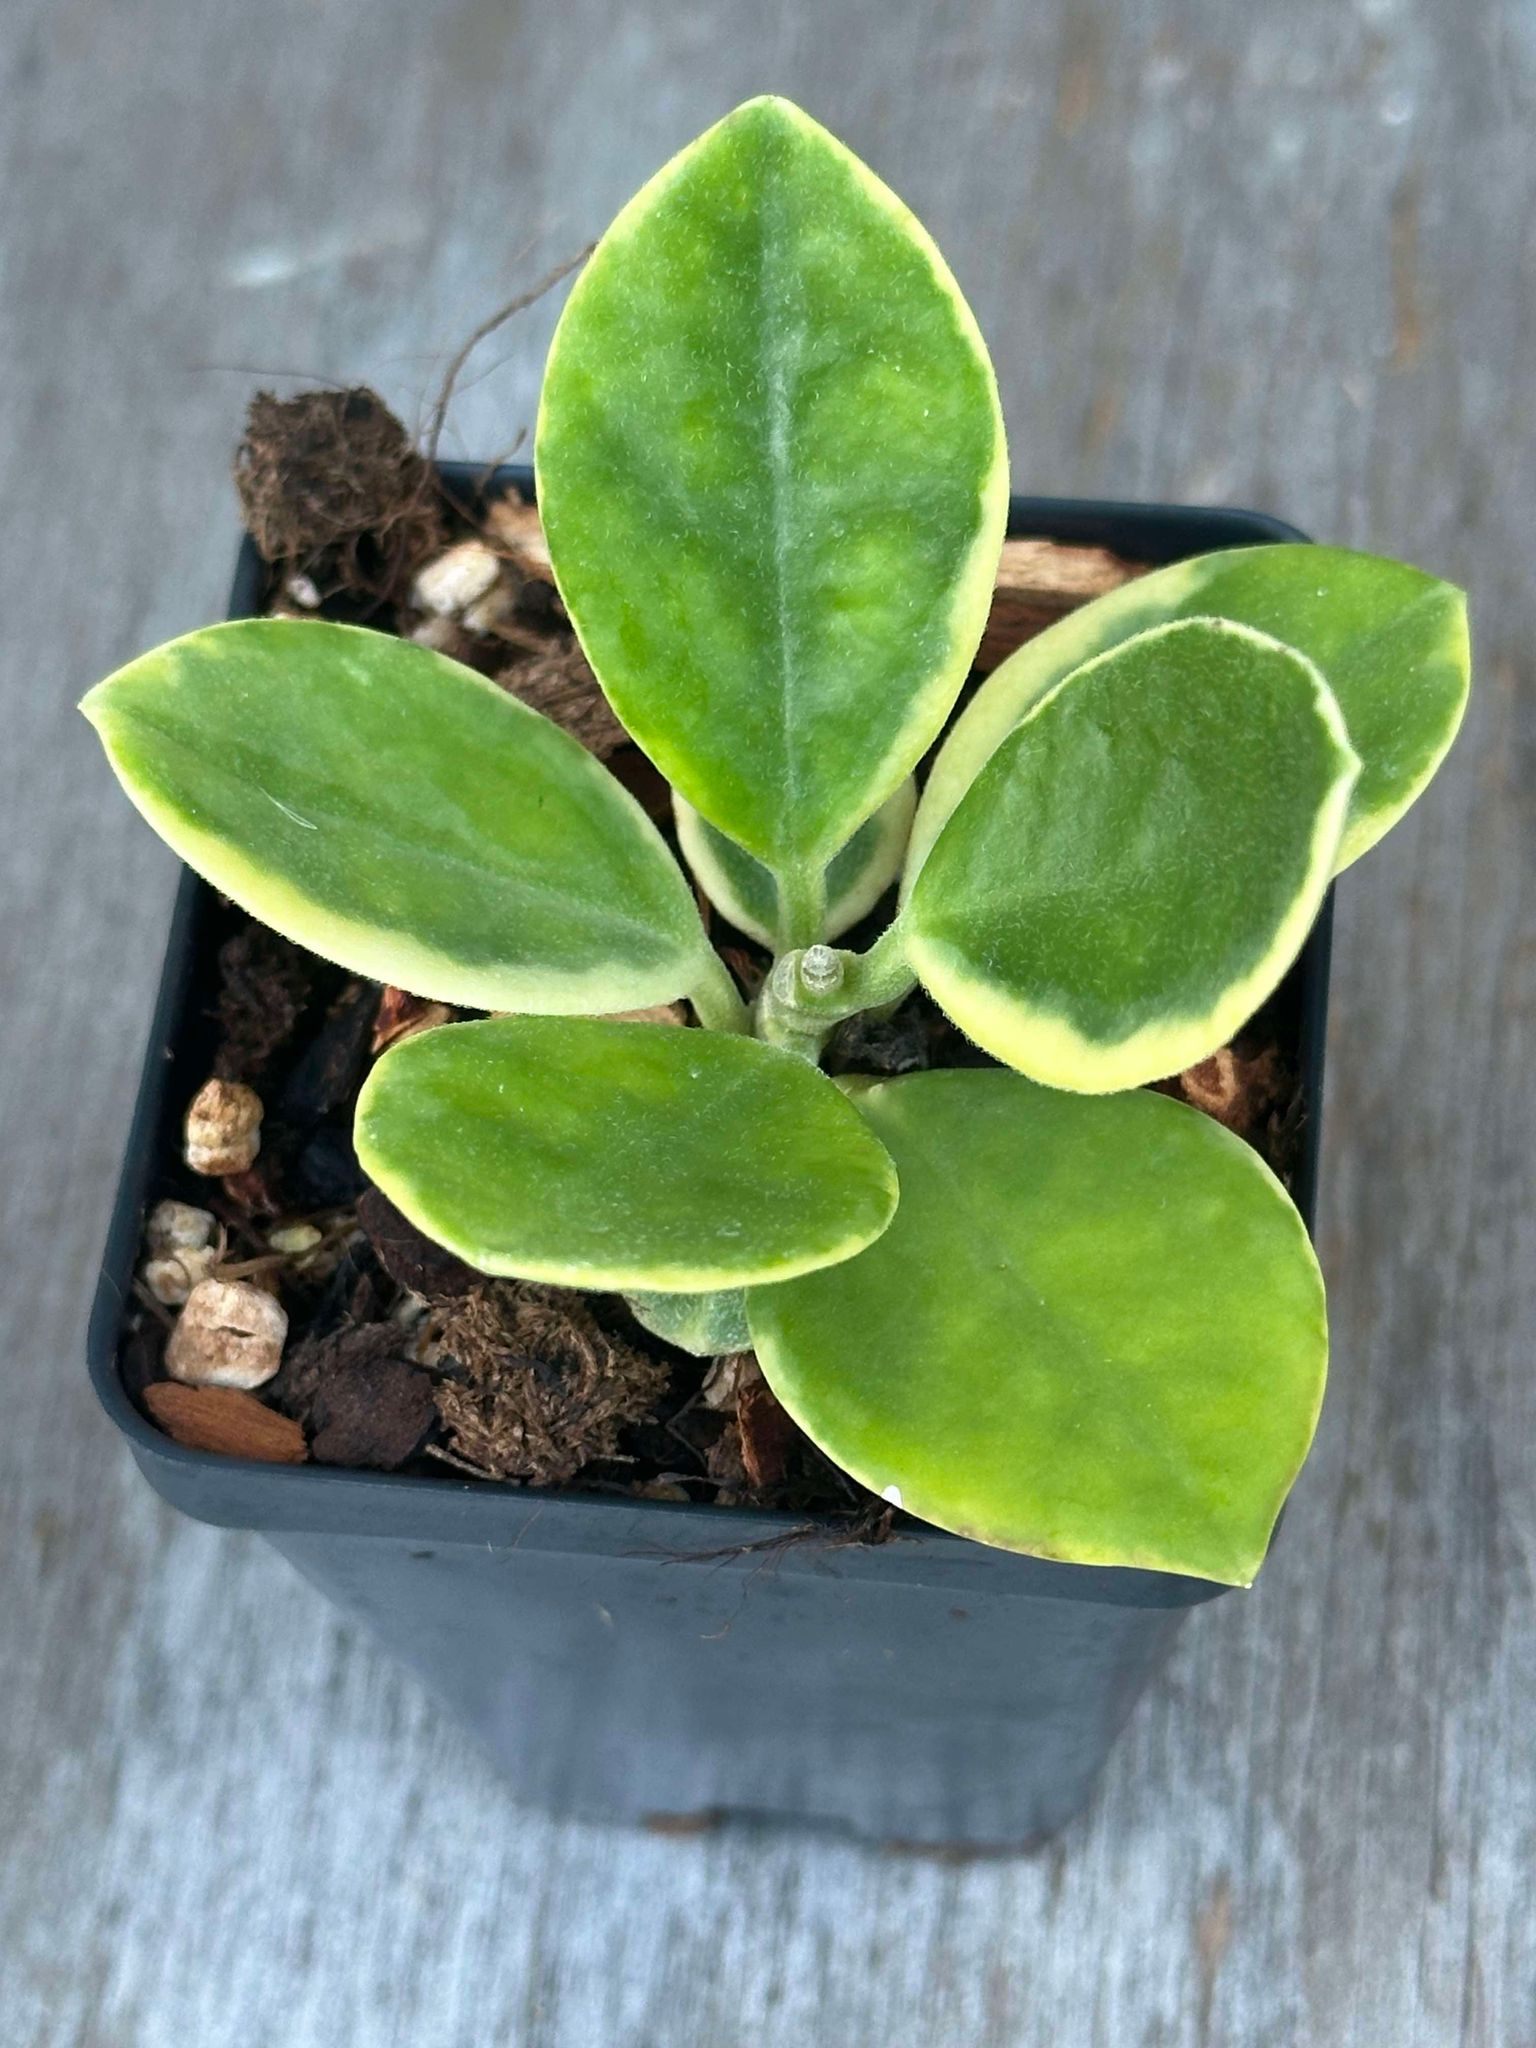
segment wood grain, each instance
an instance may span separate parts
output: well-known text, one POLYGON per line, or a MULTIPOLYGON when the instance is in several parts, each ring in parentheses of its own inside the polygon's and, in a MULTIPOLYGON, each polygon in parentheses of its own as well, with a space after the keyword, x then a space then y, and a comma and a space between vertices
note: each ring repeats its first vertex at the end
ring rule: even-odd
MULTIPOLYGON (((1536 968, 1532 573, 1536 7, 1522 0, 1302 0, 1263 10, 1180 0, 831 0, 831 4, 290 0, 244 9, 186 0, 14 0, 0 15, 0 497, 3 1245, 0 1471, 0 2037, 8 2048, 457 2048, 462 2044, 1049 2048, 1529 2048, 1536 2039, 1534 1556, 1536 968), (1138 1713, 1093 1811, 1042 1857, 950 1868, 787 1832, 660 1838, 521 1814, 426 1699, 252 1540, 181 1523, 156 1504, 92 1405, 81 1367, 83 1320, 167 910, 171 865, 109 788, 72 700, 116 661, 219 612, 235 534, 225 462, 256 376, 368 377, 419 418, 453 344, 507 294, 583 244, 655 163, 735 99, 769 86, 796 95, 878 166, 935 229, 995 346, 1020 489, 1258 503, 1330 538, 1394 551, 1472 583, 1481 685, 1460 754, 1418 814, 1342 888, 1323 1237, 1338 1342, 1321 1444, 1258 1589, 1194 1618, 1167 1678, 1138 1713)), ((499 455, 528 431, 553 304, 486 346, 444 448, 499 455)))

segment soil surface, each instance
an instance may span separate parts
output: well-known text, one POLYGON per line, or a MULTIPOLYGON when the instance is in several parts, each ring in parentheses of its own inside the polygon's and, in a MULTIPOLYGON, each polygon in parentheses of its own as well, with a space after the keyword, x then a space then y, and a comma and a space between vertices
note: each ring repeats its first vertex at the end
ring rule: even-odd
MULTIPOLYGON (((354 1104, 372 1060, 401 1037, 469 1013, 353 977, 225 906, 208 1076, 255 1091, 261 1102, 260 1151, 242 1171, 209 1178, 176 1163, 156 1192, 206 1220, 154 1213, 122 1364, 129 1391, 167 1434, 193 1446, 269 1460, 470 1475, 492 1482, 834 1515, 865 1539, 889 1532, 893 1512, 827 1462, 778 1406, 749 1353, 700 1361, 644 1331, 620 1298, 486 1278, 421 1236, 362 1175, 349 1137, 354 1104), (257 1386, 184 1387, 167 1375, 163 1352, 187 1286, 206 1277, 264 1291, 287 1316, 279 1369, 257 1386), (207 1244, 165 1253, 172 1227, 207 1244)), ((360 390, 255 399, 235 470, 248 524, 271 570, 268 610, 367 620, 452 654, 566 726, 633 791, 665 832, 671 829, 668 788, 611 715, 563 614, 534 510, 514 496, 471 507, 447 496, 376 393, 360 390)), ((1283 990, 1234 1043, 1188 1074, 1156 1084, 1233 1127, 1287 1180, 1300 1158, 1303 1116, 1292 1005, 1283 990)), ((1102 550, 1010 541, 975 679, 1064 611, 1141 571, 1102 550)), ((827 1050, 829 1071, 896 1075, 935 1066, 992 1064, 919 991, 886 1020, 852 1019, 827 1050)), ((715 942, 750 996, 768 964, 762 949, 701 903, 715 942)), ((886 901, 845 942, 865 945, 890 917, 886 901)))

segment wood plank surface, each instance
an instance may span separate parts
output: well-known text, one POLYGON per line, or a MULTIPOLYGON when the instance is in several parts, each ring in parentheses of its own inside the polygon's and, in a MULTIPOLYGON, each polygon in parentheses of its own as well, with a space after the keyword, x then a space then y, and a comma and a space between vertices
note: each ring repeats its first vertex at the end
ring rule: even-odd
MULTIPOLYGON (((0 15, 0 969, 0 1241, 0 2043, 5 2048, 875 2048, 1434 2048, 1536 2044, 1536 1629, 1533 792, 1536 5, 1517 0, 1298 0, 1268 8, 1179 0, 698 0, 439 0, 10 0, 0 15), (166 918, 172 866, 109 786, 73 699, 119 659, 219 613, 236 533, 225 465, 253 381, 367 377, 418 418, 455 343, 495 304, 584 242, 664 155, 740 97, 768 87, 792 93, 866 155, 930 223, 974 302, 999 364, 1018 489, 1260 504, 1325 537, 1399 553, 1471 584, 1481 682, 1459 756, 1416 816, 1341 889, 1323 1220, 1337 1359, 1321 1440, 1259 1588, 1197 1616, 1114 1760, 1093 1810, 1043 1855, 952 1867, 804 1834, 739 1827, 681 1840, 518 1812, 452 1725, 253 1539, 182 1523, 154 1500, 94 1406, 81 1369, 84 1317, 166 918)), ((530 426, 552 304, 487 345, 456 408, 447 452, 505 453, 530 426)))

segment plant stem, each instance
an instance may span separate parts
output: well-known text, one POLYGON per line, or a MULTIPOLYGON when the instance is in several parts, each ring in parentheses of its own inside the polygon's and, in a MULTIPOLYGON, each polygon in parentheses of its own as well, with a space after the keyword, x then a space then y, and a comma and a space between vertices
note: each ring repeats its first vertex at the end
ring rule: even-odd
POLYGON ((781 954, 821 942, 825 934, 827 903, 825 870, 818 866, 799 866, 776 873, 779 914, 777 951, 781 954))
POLYGON ((887 930, 867 953, 859 955, 818 945, 812 949, 797 949, 779 955, 763 987, 753 1011, 753 1028, 758 1036, 815 1062, 835 1026, 856 1013, 894 1007, 917 983, 907 961, 899 923, 887 930), (807 951, 816 974, 807 973, 807 951), (825 982, 829 968, 833 978, 825 982))
POLYGON ((816 1066, 830 1028, 816 1024, 802 1026, 801 1022, 776 1002, 766 984, 754 1011, 754 1028, 756 1035, 766 1043, 796 1054, 816 1066))
POLYGON ((751 1016, 726 965, 711 948, 708 953, 708 964, 698 984, 686 993, 701 1024, 709 1030, 745 1034, 752 1030, 751 1016))
POLYGON ((899 920, 887 928, 865 954, 847 956, 845 976, 839 996, 848 1005, 841 1015, 893 1006, 905 998, 916 985, 917 979, 907 960, 903 936, 899 920))

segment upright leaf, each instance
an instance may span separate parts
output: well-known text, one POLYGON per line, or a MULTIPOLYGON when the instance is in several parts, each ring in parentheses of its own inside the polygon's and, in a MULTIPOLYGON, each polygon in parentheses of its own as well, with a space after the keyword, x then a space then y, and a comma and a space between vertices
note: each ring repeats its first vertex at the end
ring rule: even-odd
POLYGON ((1127 584, 1057 623, 1001 663, 957 721, 932 770, 915 823, 908 865, 909 885, 947 818, 992 753, 1033 704, 1082 663, 1154 625, 1195 616, 1215 616, 1256 628, 1299 650, 1318 666, 1333 691, 1362 764, 1336 864, 1341 871, 1385 834, 1425 789, 1456 735, 1468 696, 1470 663, 1465 596, 1458 588, 1396 561, 1333 547, 1279 544, 1217 552, 1182 562, 1127 584))
POLYGON ((418 994, 471 1006, 561 1013, 616 1010, 667 1001, 690 990, 710 966, 707 944, 683 874, 639 805, 575 740, 484 678, 443 656, 389 635, 315 621, 271 619, 218 625, 173 641, 133 662, 93 690, 82 703, 132 801, 181 857, 263 922, 326 958, 418 994))
POLYGON ((925 1520, 996 1546, 1086 1564, 1139 1566, 1247 1585, 1261 1563, 1275 1518, 1309 1447, 1323 1393, 1327 1345, 1322 1280, 1297 1211, 1257 1155, 1198 1111, 1146 1091, 1086 1102, 994 1070, 941 1070, 874 1086, 857 1103, 898 1166, 903 1199, 891 1228, 848 1264, 748 1296, 757 1353, 775 1394, 805 1431, 852 1476, 925 1520))
POLYGON ((776 871, 821 867, 913 769, 952 705, 984 626, 1006 513, 1006 458, 994 379, 975 321, 931 240, 891 192, 829 134, 788 102, 767 97, 746 103, 670 162, 617 217, 573 290, 549 356, 536 439, 540 505, 558 585, 600 681, 625 724, 697 811, 776 871))
POLYGON ((1052 1086, 1093 1094, 1131 1087, 1187 1067, 1221 1046, 1273 989, 1312 926, 1332 871, 1357 766, 1331 692, 1308 660, 1251 629, 1209 619, 1155 627, 1077 669, 1002 742, 940 833, 904 912, 907 958, 926 986, 964 1031, 999 1059, 1052 1086))
POLYGON ((834 1084, 803 1060, 746 1037, 590 1019, 509 1017, 440 1028, 403 1041, 384 1055, 366 1082, 358 1104, 355 1139, 362 1167, 416 1226, 480 1270, 575 1286, 661 1293, 725 1290, 792 1275, 851 1256, 883 1231, 896 1205, 896 1182, 888 1157, 834 1084))

